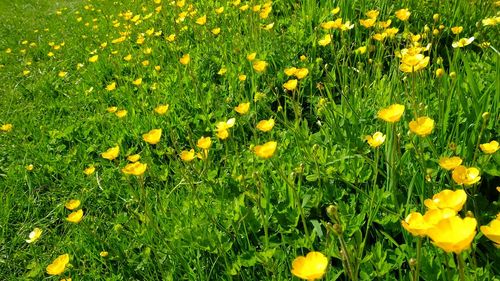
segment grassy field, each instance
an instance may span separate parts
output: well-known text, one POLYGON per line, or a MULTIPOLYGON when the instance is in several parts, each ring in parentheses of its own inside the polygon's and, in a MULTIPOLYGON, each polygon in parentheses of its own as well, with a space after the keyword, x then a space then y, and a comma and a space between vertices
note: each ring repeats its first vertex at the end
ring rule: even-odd
POLYGON ((484 0, 418 1, 358 0, 192 1, 188 0, 104 1, 0 0, 0 275, 0 280, 473 280, 500 280, 500 154, 498 150, 500 111, 499 1, 484 0))

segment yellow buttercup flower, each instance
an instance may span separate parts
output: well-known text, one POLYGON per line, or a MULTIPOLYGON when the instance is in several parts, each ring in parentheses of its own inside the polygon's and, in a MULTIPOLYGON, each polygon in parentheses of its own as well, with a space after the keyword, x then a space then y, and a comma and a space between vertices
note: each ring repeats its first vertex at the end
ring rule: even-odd
POLYGON ((416 72, 426 67, 429 63, 430 58, 429 56, 425 56, 422 54, 403 54, 401 64, 399 68, 402 72, 409 73, 416 72))
POLYGON ((377 10, 371 10, 365 13, 365 15, 369 18, 377 18, 379 14, 379 11, 377 10))
POLYGON ((418 236, 423 237, 427 235, 427 231, 431 228, 435 226, 440 220, 451 217, 455 216, 457 212, 451 209, 431 209, 426 212, 423 216, 418 212, 413 212, 408 215, 401 223, 404 229, 411 233, 414 236, 418 236))
POLYGON ((308 253, 304 258, 304 256, 300 256, 294 259, 292 263, 292 274, 302 279, 310 281, 321 279, 324 275, 328 266, 328 258, 321 253, 313 251, 308 253))
POLYGON ((154 129, 143 135, 143 140, 149 143, 150 144, 157 144, 160 140, 162 132, 162 129, 154 129))
POLYGON ((467 198, 467 195, 464 190, 461 189, 454 191, 446 189, 436 194, 431 199, 427 199, 423 202, 425 206, 430 209, 451 209, 457 212, 460 211, 466 202, 467 198))
POLYGON ((211 29, 211 33, 214 35, 216 35, 220 34, 221 30, 222 29, 218 27, 216 28, 211 29))
POLYGON ((378 118, 379 118, 387 122, 393 123, 399 121, 404 112, 405 108, 405 106, 400 104, 393 104, 386 108, 384 108, 378 111, 378 118))
POLYGON ((398 19, 402 21, 407 21, 409 18, 411 14, 408 9, 401 9, 397 11, 396 10, 395 14, 398 19))
POLYGON ((32 164, 27 165, 25 168, 27 171, 32 171, 34 169, 34 165, 32 164))
POLYGON ((146 170, 147 168, 147 164, 139 162, 133 162, 135 163, 130 163, 125 166, 122 170, 123 173, 125 174, 129 174, 133 175, 138 176, 142 175, 146 170))
POLYGON ((66 76, 67 74, 68 73, 64 71, 60 71, 58 74, 58 76, 62 78, 66 76))
POLYGON ((370 18, 366 19, 361 19, 359 20, 361 25, 365 27, 365 28, 369 28, 373 26, 374 26, 375 22, 376 22, 376 18, 370 18))
POLYGON ((448 170, 452 170, 459 166, 460 166, 463 161, 460 157, 455 156, 453 157, 444 157, 440 158, 439 163, 439 164, 443 169, 448 170))
POLYGON ((265 71, 267 66, 268 65, 266 61, 259 60, 255 60, 253 63, 253 68, 255 71, 260 73, 265 71))
POLYGON ((243 82, 244 81, 246 80, 247 76, 243 74, 240 74, 238 77, 239 81, 243 82))
POLYGON ((386 138, 386 137, 383 133, 379 132, 376 132, 372 135, 367 135, 365 138, 365 139, 368 143, 370 146, 375 148, 383 144, 386 138))
POLYGON ((117 157, 118 157, 120 149, 119 146, 115 146, 115 147, 110 148, 106 151, 102 153, 101 154, 102 157, 109 160, 113 160, 117 157))
POLYGON ((98 55, 95 55, 91 57, 88 59, 89 62, 94 63, 98 60, 98 55))
POLYGON ((80 210, 73 212, 70 214, 68 216, 66 219, 68 222, 76 223, 78 223, 82 220, 83 216, 83 211, 81 208, 80 210))
POLYGON ((481 232, 489 239, 495 243, 497 247, 500 247, 500 216, 490 222, 489 225, 480 227, 481 232))
POLYGON ((473 167, 468 168, 462 165, 460 165, 453 170, 452 175, 453 180, 459 185, 471 185, 477 183, 481 178, 479 170, 477 168, 473 167))
POLYGON ((229 131, 226 129, 222 130, 220 130, 216 131, 216 135, 218 139, 224 140, 228 138, 229 136, 229 131))
POLYGON ((253 61, 256 57, 257 53, 255 52, 248 54, 246 58, 247 58, 248 61, 253 61))
POLYGON ((63 254, 58 257, 50 264, 46 267, 46 272, 50 275, 59 275, 63 273, 67 264, 69 263, 69 255, 67 254, 63 254))
POLYGON ((291 68, 285 68, 284 72, 287 76, 291 76, 295 74, 297 70, 297 68, 293 67, 289 67, 291 68))
POLYGON ((129 111, 122 109, 124 110, 120 110, 115 113, 115 114, 118 118, 122 118, 126 116, 128 112, 129 111))
POLYGON ((4 124, 0 126, 0 131, 5 132, 10 132, 12 130, 13 126, 13 125, 9 123, 10 124, 4 124))
POLYGON ((132 55, 130 54, 129 54, 126 56, 122 58, 126 61, 130 61, 132 59, 132 55))
POLYGON ((116 89, 116 82, 114 82, 110 83, 110 84, 106 86, 106 90, 108 91, 112 91, 116 89))
POLYGON ((169 108, 169 105, 167 104, 163 105, 161 105, 157 106, 154 110, 157 114, 162 115, 166 114, 169 108))
POLYGON ((202 148, 200 149, 205 149, 205 150, 210 148, 212 144, 212 141, 210 137, 201 137, 197 142, 197 147, 202 148))
POLYGON ((472 43, 475 39, 474 37, 469 37, 471 38, 462 38, 458 40, 460 41, 456 41, 452 43, 452 47, 455 48, 461 48, 466 46, 472 43))
POLYGON ((205 14, 204 16, 200 17, 196 20, 196 24, 201 25, 202 25, 206 24, 207 20, 207 18, 205 14))
POLYGON ((429 135, 432 131, 434 127, 434 120, 428 117, 418 117, 417 120, 412 120, 409 124, 410 131, 422 137, 429 135))
POLYGON ((257 123, 256 128, 261 131, 263 132, 267 132, 271 130, 272 130, 273 126, 274 128, 275 123, 274 119, 271 118, 267 120, 262 120, 257 123))
POLYGON ((180 58, 179 62, 184 65, 185 65, 189 64, 190 60, 190 56, 189 54, 185 54, 180 58))
POLYGON ((296 89, 298 84, 298 80, 296 79, 292 79, 290 80, 289 80, 285 83, 283 85, 284 88, 290 91, 292 91, 296 89))
POLYGON ((89 175, 93 174, 95 171, 95 167, 92 165, 88 166, 87 168, 85 168, 83 172, 85 173, 83 174, 89 175))
POLYGON ((463 27, 461 26, 454 26, 456 27, 452 27, 451 30, 453 34, 457 35, 463 31, 463 27))
POLYGON ((299 68, 301 69, 297 69, 294 73, 295 77, 300 80, 301 79, 305 78, 308 75, 309 71, 307 68, 299 68))
POLYGON ((480 144, 480 148, 484 153, 488 154, 492 154, 496 152, 499 148, 499 143, 496 141, 494 140, 487 143, 480 144))
POLYGON ((427 231, 428 236, 430 237, 435 245, 448 253, 454 252, 452 253, 460 254, 464 250, 469 249, 472 241, 475 238, 477 222, 475 218, 467 217, 463 219, 457 216, 448 218, 443 219, 432 228, 427 231))
POLYGON ((139 79, 136 79, 132 82, 134 85, 139 86, 142 84, 142 78, 137 78, 139 79))
POLYGON ((77 199, 72 199, 68 201, 67 201, 64 206, 69 210, 73 210, 79 207, 81 203, 81 201, 77 199))
POLYGON ((110 254, 106 251, 102 251, 98 254, 102 257, 106 257, 110 254))
POLYGON ((241 103, 236 107, 233 109, 237 112, 242 115, 246 114, 247 113, 248 113, 250 106, 250 102, 246 102, 248 103, 241 103))
POLYGON ((267 159, 273 156, 277 147, 277 142, 273 141, 269 141, 262 145, 258 145, 254 147, 254 151, 257 156, 264 159, 267 159))
POLYGON ((127 158, 127 160, 133 163, 139 161, 141 158, 140 154, 132 154, 134 155, 129 155, 127 158))
POLYGON ((331 43, 332 39, 332 36, 329 34, 325 34, 323 38, 319 40, 318 39, 318 44, 321 46, 325 46, 331 43))
POLYGON ((39 228, 34 228, 32 232, 30 232, 29 237, 30 238, 25 241, 28 243, 32 243, 36 241, 40 238, 43 231, 39 228))
POLYGON ((184 150, 180 153, 180 157, 183 161, 187 162, 192 161, 195 157, 195 153, 194 149, 190 149, 192 150, 184 150))

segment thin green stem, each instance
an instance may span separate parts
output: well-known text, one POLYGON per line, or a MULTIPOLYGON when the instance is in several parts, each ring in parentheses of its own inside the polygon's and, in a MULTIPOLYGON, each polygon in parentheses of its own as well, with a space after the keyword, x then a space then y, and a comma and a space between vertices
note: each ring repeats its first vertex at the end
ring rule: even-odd
POLYGON ((465 263, 461 254, 456 254, 458 262, 458 266, 460 281, 464 281, 466 280, 465 275, 465 263))

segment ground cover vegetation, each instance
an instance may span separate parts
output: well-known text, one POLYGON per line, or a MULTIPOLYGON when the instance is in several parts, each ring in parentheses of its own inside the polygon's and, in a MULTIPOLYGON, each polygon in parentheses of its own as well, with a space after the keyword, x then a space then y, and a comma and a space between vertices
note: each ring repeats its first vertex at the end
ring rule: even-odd
POLYGON ((188 0, 109 1, 99 0, 75 1, 0 1, 0 241, 0 280, 453 280, 500 280, 499 145, 500 59, 498 50, 500 2, 488 0, 415 1, 359 0, 192 1, 188 0))

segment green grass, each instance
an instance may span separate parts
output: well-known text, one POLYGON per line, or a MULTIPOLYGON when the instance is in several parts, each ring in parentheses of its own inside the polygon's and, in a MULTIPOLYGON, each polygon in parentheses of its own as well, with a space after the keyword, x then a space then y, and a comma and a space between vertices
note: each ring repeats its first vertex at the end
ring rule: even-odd
MULTIPOLYGON (((426 212, 423 201, 444 189, 465 189, 469 198, 459 216, 475 216, 479 225, 471 248, 463 252, 466 276, 472 280, 499 280, 500 253, 480 231, 479 226, 488 224, 499 211, 499 152, 487 156, 477 145, 499 139, 500 67, 498 26, 482 26, 481 19, 494 16, 498 9, 493 1, 303 1, 275 0, 267 20, 252 11, 253 1, 246 12, 225 1, 187 1, 182 9, 162 0, 162 11, 156 14, 154 1, 0 1, 0 124, 13 124, 12 132, 0 132, 0 280, 57 280, 70 277, 74 280, 299 280, 291 274, 293 259, 314 250, 325 254, 330 261, 324 280, 413 280, 418 239, 401 227, 401 221, 412 211, 426 212), (411 44, 408 33, 423 34, 422 46, 432 43, 425 55, 430 57, 430 64, 415 74, 402 73, 397 52, 411 44), (460 156, 465 166, 479 168, 482 180, 471 186, 460 187, 438 163, 441 156, 460 156), (370 8, 380 10, 378 20, 392 20, 391 26, 400 29, 395 38, 379 42, 371 38, 376 29, 363 28, 359 22, 370 8), (183 162, 178 154, 194 147, 201 136, 213 137, 207 159, 183 162), (340 17, 356 25, 348 31, 331 30, 332 44, 322 47, 317 42, 327 33, 320 24, 340 17), (436 124, 430 136, 420 138, 408 130, 415 115, 432 117, 436 124), (285 67, 307 68, 309 72, 294 92, 284 91, 285 67), (392 125, 377 118, 377 112, 395 102, 407 107, 401 120, 392 125), (148 168, 142 177, 126 175, 120 170, 128 163, 126 156, 138 153, 148 168), (71 199, 80 199, 85 218, 77 225, 66 221, 65 203, 71 199), (56 257, 68 252, 71 263, 60 277, 50 277, 45 269, 56 257), (271 159, 260 159, 254 154, 254 146, 273 140, 279 144, 271 159), (226 140, 216 139, 216 124, 234 117, 237 121, 226 140), (375 150, 363 138, 378 131, 388 135, 384 144, 375 150), (159 144, 151 145, 142 140, 142 135, 155 128, 164 130, 159 144), (246 57, 253 52, 268 64, 266 71, 258 74, 246 57), (260 120, 274 118, 277 124, 270 132, 262 133, 254 127, 260 120), (101 153, 116 145, 120 147, 120 156, 112 161, 101 158, 101 153), (192 2, 198 13, 177 24, 175 20, 192 2), (136 24, 118 15, 128 12, 150 18, 136 24), (396 19, 394 12, 408 7, 412 14, 406 23, 396 19), (30 244, 25 241, 36 226, 44 231, 38 241, 30 244), (474 36, 474 43, 463 48, 452 48, 452 42, 474 36), (243 116, 233 110, 240 102, 250 102, 250 111, 243 116), (129 111, 123 119, 106 111, 111 105, 129 111), (128 23, 130 33, 125 42, 113 44, 128 23), (186 66, 179 64, 179 57, 189 52, 192 61, 186 66), (159 104, 170 104, 164 116, 153 111, 159 104), (463 33, 454 36, 449 28, 463 25, 463 33), (207 14, 206 25, 195 24, 197 17, 207 14), (91 164, 97 168, 91 176, 82 172, 91 164), (363 45, 369 48, 365 55, 354 52, 363 45), (105 89, 113 80, 118 86, 113 92, 105 89), (437 68, 444 68, 444 77, 435 77, 437 68), (226 10, 219 16, 213 10, 222 5, 226 10), (87 61, 94 53, 100 56, 96 63, 87 61), (339 216, 325 211, 333 204, 339 216), (164 39, 171 34, 177 34, 174 43, 164 39), (217 26, 222 32, 216 36, 209 31, 217 26), (141 32, 145 39, 143 44, 135 43, 141 32), (274 22, 274 27, 268 31, 260 27, 274 22), (334 16, 329 11, 338 6, 341 12, 334 16), (132 84, 136 78, 143 78, 140 87, 132 84), (256 92, 264 93, 262 100, 254 100, 256 92), (443 28, 436 36, 431 33, 442 24, 443 28), (152 28, 162 35, 145 34, 152 28), (246 81, 238 81, 239 74, 246 74, 246 81), (108 257, 100 257, 100 251, 109 251, 108 257), (437 22, 432 19, 435 13, 441 14, 437 22), (58 76, 60 71, 68 72, 64 78, 58 76), (217 74, 224 66, 227 74, 217 74), (65 44, 57 50, 50 46, 65 44), (131 61, 122 59, 131 53, 131 61), (491 47, 479 46, 488 41, 491 47), (349 274, 345 254, 349 259, 349 274)), ((423 238, 419 268, 422 280, 458 280, 457 259, 423 238)))

